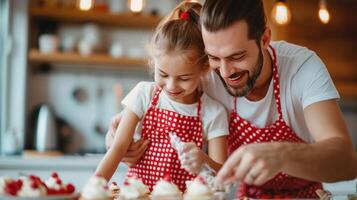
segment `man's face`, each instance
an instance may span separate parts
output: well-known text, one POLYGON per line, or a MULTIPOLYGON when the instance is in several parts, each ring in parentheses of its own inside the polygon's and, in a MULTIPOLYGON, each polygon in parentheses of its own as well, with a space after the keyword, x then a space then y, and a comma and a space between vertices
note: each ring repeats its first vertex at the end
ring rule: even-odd
POLYGON ((226 88, 229 93, 233 96, 239 97, 247 95, 254 86, 256 81, 260 74, 263 64, 263 55, 260 47, 254 39, 248 39, 248 27, 245 21, 239 21, 225 29, 214 32, 209 32, 203 26, 202 31, 206 52, 209 58, 210 67, 217 72, 226 88))

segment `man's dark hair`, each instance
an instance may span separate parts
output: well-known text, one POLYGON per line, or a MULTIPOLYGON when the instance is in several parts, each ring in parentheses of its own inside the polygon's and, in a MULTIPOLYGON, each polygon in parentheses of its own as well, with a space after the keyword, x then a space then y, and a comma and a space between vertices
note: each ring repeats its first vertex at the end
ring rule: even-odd
POLYGON ((206 0, 203 6, 201 13, 201 22, 205 29, 210 32, 215 32, 226 28, 230 26, 234 23, 244 19, 248 25, 248 39, 254 39, 257 41, 259 41, 266 27, 266 17, 264 12, 264 8, 262 0, 206 0))

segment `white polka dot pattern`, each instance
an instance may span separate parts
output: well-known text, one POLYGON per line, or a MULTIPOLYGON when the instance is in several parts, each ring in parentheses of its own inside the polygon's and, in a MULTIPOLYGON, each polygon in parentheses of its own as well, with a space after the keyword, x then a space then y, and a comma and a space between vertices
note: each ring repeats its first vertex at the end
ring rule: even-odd
MULTIPOLYGON (((279 83, 275 50, 271 47, 273 54, 273 75, 274 93, 278 114, 278 118, 271 126, 264 128, 258 128, 253 124, 242 118, 237 114, 236 97, 234 101, 235 107, 231 114, 230 118, 228 142, 229 153, 231 153, 242 145, 253 143, 270 142, 281 142, 304 143, 284 121, 281 109, 279 83)), ((250 186, 242 183, 238 189, 237 194, 238 198, 244 197, 257 198, 274 198, 274 195, 285 195, 279 198, 317 198, 315 191, 322 188, 321 183, 313 182, 290 176, 283 173, 279 173, 272 179, 267 182, 262 186, 258 187, 250 186)))
POLYGON ((186 188, 186 181, 194 178, 195 177, 182 168, 176 152, 171 145, 168 133, 171 132, 175 132, 180 139, 184 142, 195 142, 199 148, 202 148, 203 143, 202 128, 202 124, 200 116, 200 99, 198 103, 198 116, 185 116, 169 110, 161 109, 156 107, 161 91, 162 90, 158 88, 152 100, 152 104, 146 113, 143 121, 142 138, 150 140, 150 143, 148 148, 141 159, 138 164, 130 168, 127 175, 128 177, 133 176, 141 178, 151 191, 156 182, 168 174, 172 177, 173 182, 178 185, 179 189, 184 192, 186 188))

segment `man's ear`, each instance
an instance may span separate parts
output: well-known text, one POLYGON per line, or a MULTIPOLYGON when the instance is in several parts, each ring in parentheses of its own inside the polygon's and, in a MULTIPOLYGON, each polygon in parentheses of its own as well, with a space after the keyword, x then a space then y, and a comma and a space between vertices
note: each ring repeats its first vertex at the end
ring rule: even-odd
POLYGON ((271 29, 268 27, 266 27, 262 35, 261 40, 261 47, 265 49, 267 49, 270 44, 271 40, 271 29))

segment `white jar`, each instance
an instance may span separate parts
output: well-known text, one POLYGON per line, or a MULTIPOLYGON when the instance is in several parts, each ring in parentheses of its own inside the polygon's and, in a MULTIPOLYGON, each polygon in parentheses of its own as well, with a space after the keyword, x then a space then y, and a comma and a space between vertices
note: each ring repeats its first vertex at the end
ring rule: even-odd
POLYGON ((44 34, 39 37, 39 48, 40 52, 45 54, 54 53, 58 51, 59 42, 58 40, 58 36, 57 36, 53 34, 44 34))
POLYGON ((115 41, 117 42, 113 42, 110 48, 110 55, 115 58, 123 57, 124 55, 124 50, 123 45, 119 42, 115 41))

